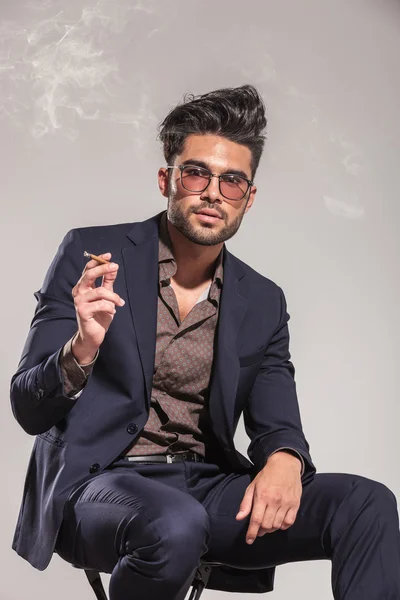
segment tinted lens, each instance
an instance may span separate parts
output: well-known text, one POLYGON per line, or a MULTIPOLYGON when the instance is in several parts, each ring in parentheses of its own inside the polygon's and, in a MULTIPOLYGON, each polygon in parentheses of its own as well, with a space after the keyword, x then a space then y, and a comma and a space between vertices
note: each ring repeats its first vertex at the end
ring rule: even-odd
POLYGON ((222 195, 229 199, 238 200, 242 198, 246 193, 248 189, 248 181, 239 176, 233 175, 229 175, 222 176, 220 182, 220 186, 222 195))
MULTIPOLYGON (((208 170, 201 167, 193 166, 189 165, 184 167, 181 174, 182 178, 182 184, 185 189, 195 192, 201 192, 208 186, 210 179, 210 174, 208 170)), ((221 193, 225 198, 233 200, 239 200, 243 198, 247 191, 249 186, 247 180, 239 176, 232 174, 221 175, 220 182, 220 189, 221 193)))
POLYGON ((185 188, 190 191, 196 192, 200 192, 204 190, 208 185, 210 176, 208 171, 200 167, 191 166, 187 166, 182 169, 182 183, 185 188))

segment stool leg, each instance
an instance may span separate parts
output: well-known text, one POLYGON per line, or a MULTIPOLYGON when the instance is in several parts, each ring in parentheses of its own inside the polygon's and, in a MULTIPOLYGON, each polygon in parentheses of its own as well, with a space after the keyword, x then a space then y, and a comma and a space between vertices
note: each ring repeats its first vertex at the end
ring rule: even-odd
POLYGON ((90 584, 95 594, 97 600, 107 600, 107 598, 102 582, 99 572, 94 570, 85 570, 85 573, 90 584))
MULTIPOLYGON (((197 568, 192 585, 192 589, 189 600, 199 600, 208 582, 211 572, 211 566, 207 564, 202 564, 197 568)), ((96 596, 97 600, 108 600, 105 592, 99 572, 94 570, 85 570, 85 573, 90 584, 96 596)))
POLYGON ((205 587, 204 585, 199 582, 195 582, 194 584, 193 582, 193 587, 190 595, 189 600, 199 600, 202 593, 205 587))
POLYGON ((202 564, 197 568, 192 585, 193 587, 190 595, 189 600, 199 600, 201 595, 207 584, 211 573, 211 566, 207 564, 202 564))

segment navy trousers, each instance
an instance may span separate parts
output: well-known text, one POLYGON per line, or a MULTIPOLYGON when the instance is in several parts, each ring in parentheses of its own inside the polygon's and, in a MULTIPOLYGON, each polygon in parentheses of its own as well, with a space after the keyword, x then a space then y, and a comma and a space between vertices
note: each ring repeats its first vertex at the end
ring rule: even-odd
POLYGON ((217 464, 188 462, 166 463, 135 463, 119 459, 105 471, 81 486, 65 505, 64 518, 56 546, 56 552, 67 561, 83 568, 91 568, 111 574, 109 592, 111 600, 181 600, 185 597, 200 559, 220 562, 236 568, 262 568, 297 561, 332 560, 332 589, 335 600, 400 600, 400 535, 396 498, 384 484, 357 475, 336 473, 321 473, 303 487, 301 502, 295 523, 287 530, 279 530, 256 538, 252 545, 246 544, 245 537, 250 517, 238 522, 235 518, 246 489, 253 475, 224 471, 217 464))

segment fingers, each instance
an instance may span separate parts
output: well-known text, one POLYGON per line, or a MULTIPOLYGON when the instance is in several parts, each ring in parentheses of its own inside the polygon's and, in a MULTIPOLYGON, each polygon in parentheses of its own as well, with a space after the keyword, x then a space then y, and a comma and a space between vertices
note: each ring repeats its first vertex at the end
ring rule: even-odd
POLYGON ((236 520, 240 520, 244 518, 249 515, 252 507, 253 497, 254 491, 254 487, 250 485, 247 488, 243 497, 243 499, 240 505, 239 511, 236 516, 236 520))
POLYGON ((279 529, 286 530, 293 525, 296 519, 298 510, 296 508, 292 507, 287 512, 279 529))
MULTIPOLYGON (((264 492, 257 494, 257 487, 251 489, 252 495, 252 501, 251 516, 246 536, 246 542, 250 544, 254 541, 257 536, 261 536, 267 533, 271 533, 280 529, 286 530, 293 525, 296 519, 299 504, 293 505, 293 502, 283 502, 281 497, 277 496, 273 498, 270 497, 264 492)), ((243 511, 243 516, 249 513, 249 497, 246 490, 241 506, 241 510, 237 516, 237 520, 243 511)))
POLYGON ((102 287, 106 288, 108 290, 113 290, 113 285, 118 273, 119 265, 116 263, 110 263, 108 271, 105 272, 103 276, 102 283, 102 287))
POLYGON ((116 311, 114 303, 103 299, 97 301, 85 303, 80 306, 79 312, 80 318, 86 321, 90 319, 99 313, 104 313, 113 316, 116 311))
POLYGON ((80 280, 80 285, 85 288, 89 288, 93 286, 97 278, 103 276, 107 276, 109 281, 114 281, 117 275, 118 265, 115 263, 110 263, 99 265, 96 261, 95 266, 87 269, 87 264, 80 280))
MULTIPOLYGON (((102 277, 102 286, 111 291, 113 290, 113 285, 117 275, 119 265, 116 263, 99 264, 96 260, 92 259, 86 263, 81 277, 72 291, 72 295, 75 297, 80 293, 85 293, 89 290, 94 287, 97 278, 102 277)), ((99 256, 108 260, 111 258, 111 253, 104 253, 99 256)))
POLYGON ((240 509, 236 517, 237 521, 243 519, 251 513, 250 525, 247 531, 246 540, 247 543, 251 544, 257 536, 265 511, 265 505, 259 497, 256 502, 255 493, 256 489, 254 485, 249 485, 247 488, 240 506, 240 509))
POLYGON ((265 510, 263 519, 258 532, 258 536, 262 536, 266 533, 272 533, 280 529, 282 530, 286 530, 293 525, 296 519, 298 509, 291 505, 268 505, 265 510))
POLYGON ((79 293, 75 296, 74 301, 76 309, 80 322, 87 322, 100 313, 113 317, 116 312, 116 306, 122 306, 126 303, 119 295, 103 287, 99 287, 97 288, 90 289, 85 293, 79 293))
POLYGON ((264 516, 266 507, 266 501, 261 498, 254 497, 253 506, 251 514, 250 523, 247 532, 246 537, 246 541, 248 544, 252 544, 258 535, 260 527, 263 521, 264 516))
POLYGON ((84 302, 84 303, 97 301, 104 300, 109 302, 114 305, 124 306, 125 302, 118 294, 103 287, 99 287, 97 288, 91 289, 77 299, 77 304, 84 302))

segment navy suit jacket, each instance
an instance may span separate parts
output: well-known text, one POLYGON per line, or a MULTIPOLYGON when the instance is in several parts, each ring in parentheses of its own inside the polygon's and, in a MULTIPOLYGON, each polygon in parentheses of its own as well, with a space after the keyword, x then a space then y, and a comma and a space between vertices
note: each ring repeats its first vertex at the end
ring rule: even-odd
MULTIPOLYGON (((158 277, 158 225, 162 213, 142 222, 73 229, 66 234, 48 270, 41 289, 35 293, 37 305, 18 368, 11 381, 11 402, 14 416, 26 432, 36 436, 27 471, 22 501, 13 541, 13 549, 39 570, 44 570, 50 562, 62 519, 64 503, 76 485, 98 475, 139 435, 147 421, 152 383, 156 340, 158 277), (62 346, 77 331, 77 321, 71 292, 81 275, 85 264, 84 249, 96 254, 108 251, 120 266, 114 290, 128 302, 117 310, 87 384, 79 398, 71 399, 65 395, 59 361, 62 346)), ((232 255, 225 246, 223 255, 224 276, 216 338, 216 347, 210 385, 209 408, 213 429, 224 457, 234 469, 248 472, 261 469, 272 452, 283 447, 291 447, 302 454, 306 467, 302 482, 314 476, 315 469, 309 454, 309 446, 303 434, 289 349, 288 314, 282 289, 232 255), (242 413, 250 442, 248 453, 251 462, 236 450, 233 439, 239 418, 242 413)), ((273 589, 274 568, 246 571, 225 567, 214 567, 207 588, 243 592, 265 592, 273 589)))

